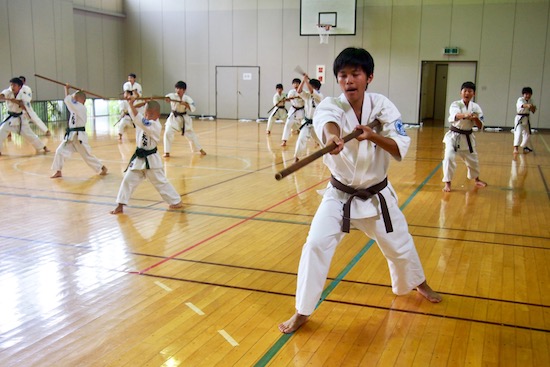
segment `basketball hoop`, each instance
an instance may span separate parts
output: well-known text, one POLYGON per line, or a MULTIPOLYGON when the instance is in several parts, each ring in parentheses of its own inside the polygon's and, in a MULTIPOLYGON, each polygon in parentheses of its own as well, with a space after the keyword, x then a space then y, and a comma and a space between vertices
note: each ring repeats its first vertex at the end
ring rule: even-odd
POLYGON ((330 36, 332 26, 328 24, 317 24, 318 33, 320 38, 320 44, 328 44, 329 38, 329 34, 330 36))

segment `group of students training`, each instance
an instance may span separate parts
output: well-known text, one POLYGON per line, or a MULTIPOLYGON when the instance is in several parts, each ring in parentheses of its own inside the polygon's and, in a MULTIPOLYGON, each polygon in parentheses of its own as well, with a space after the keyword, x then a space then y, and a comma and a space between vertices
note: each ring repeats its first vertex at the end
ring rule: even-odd
MULTIPOLYGON (((124 98, 121 102, 121 113, 118 130, 120 141, 126 127, 135 126, 136 142, 136 150, 127 167, 117 197, 117 207, 110 213, 118 214, 123 212, 123 207, 127 205, 132 194, 145 177, 150 181, 172 210, 183 206, 180 196, 165 176, 162 160, 158 152, 158 148, 162 126, 159 121, 161 110, 158 102, 142 97, 142 87, 136 80, 136 75, 131 73, 123 86, 124 98), (136 104, 138 98, 144 101, 136 104)), ((66 159, 70 158, 73 152, 78 152, 89 166, 100 175, 107 175, 108 169, 92 154, 85 128, 87 120, 86 93, 78 90, 71 94, 69 84, 66 84, 64 102, 70 114, 64 138, 55 152, 52 168, 55 172, 50 178, 62 178, 62 170, 66 159)), ((9 134, 16 133, 29 140, 36 150, 50 151, 30 128, 30 120, 49 136, 50 132, 31 107, 32 90, 24 84, 25 77, 17 77, 10 80, 10 87, 0 93, 0 101, 7 101, 8 117, 0 124, 0 156, 3 142, 9 134)), ((171 112, 166 123, 164 137, 165 158, 170 157, 170 150, 176 132, 180 132, 189 140, 192 150, 206 156, 193 129, 192 118, 186 113, 196 111, 193 99, 185 94, 187 87, 185 82, 179 80, 175 85, 175 93, 168 93, 164 99, 171 104, 171 112)))
MULTIPOLYGON (((337 247, 352 226, 376 241, 388 264, 393 292, 399 296, 415 289, 430 302, 441 303, 442 297, 428 285, 419 256, 405 218, 399 207, 396 193, 387 177, 391 157, 400 162, 408 151, 410 140, 396 106, 384 95, 366 92, 374 76, 374 61, 369 52, 362 48, 349 47, 343 50, 334 60, 333 71, 342 92, 341 96, 322 98, 319 82, 304 75, 303 80, 294 79, 294 90, 284 97, 282 85, 278 84, 274 100, 274 109, 269 118, 266 134, 270 134, 272 125, 276 118, 286 119, 281 146, 286 145, 295 116, 302 114, 306 121, 300 126, 306 140, 311 136, 322 146, 335 145, 334 149, 322 158, 332 174, 311 224, 298 266, 295 312, 288 320, 279 324, 278 328, 283 333, 292 333, 305 323, 318 305, 327 277, 331 261, 337 247), (343 137, 357 130, 361 131, 357 138, 344 143, 343 137), (284 107, 284 101, 291 101, 292 107, 289 114, 284 107)), ((137 149, 128 167, 117 198, 118 206, 112 213, 121 213, 137 184, 146 177, 150 180, 173 209, 182 206, 180 197, 165 177, 157 149, 161 128, 159 120, 160 107, 157 101, 147 101, 143 106, 135 105, 135 97, 127 99, 129 121, 135 125, 137 149)), ((449 110, 450 129, 445 135, 445 156, 443 161, 444 191, 451 191, 451 182, 456 166, 456 154, 461 155, 468 168, 468 177, 481 187, 488 185, 479 179, 479 165, 472 128, 483 128, 483 113, 479 105, 472 100, 475 95, 475 83, 467 82, 461 86, 461 100, 452 103, 449 110)), ((186 85, 177 82, 176 93, 165 96, 173 106, 168 120, 165 135, 165 156, 169 157, 171 140, 175 131, 189 132, 192 127, 185 119, 185 113, 193 108, 192 100, 184 97, 186 85)), ((514 154, 518 153, 521 146, 526 154, 532 150, 528 145, 530 132, 529 115, 537 110, 531 99, 532 89, 525 88, 517 102, 518 114, 515 121, 514 154)), ((0 97, 7 99, 10 115, 6 122, 22 121, 23 104, 11 101, 19 95, 17 85, 12 91, 3 91, 0 97)), ((83 130, 71 130, 80 127, 74 120, 77 113, 70 109, 71 117, 64 144, 70 141, 75 145, 74 138, 83 130)), ((65 103, 69 106, 83 104, 85 97, 79 92, 69 96, 67 86, 65 103)), ((129 80, 131 87, 127 90, 141 95, 141 87, 129 80)), ((192 145, 205 155, 198 143, 190 137, 192 145)), ((88 163, 105 174, 106 167, 88 163)), ((87 142, 82 134, 80 144, 87 142)), ((5 137, 1 127, 0 137, 5 137)), ((294 156, 299 159, 300 150, 294 156)), ((118 132, 122 138, 123 129, 118 132)))

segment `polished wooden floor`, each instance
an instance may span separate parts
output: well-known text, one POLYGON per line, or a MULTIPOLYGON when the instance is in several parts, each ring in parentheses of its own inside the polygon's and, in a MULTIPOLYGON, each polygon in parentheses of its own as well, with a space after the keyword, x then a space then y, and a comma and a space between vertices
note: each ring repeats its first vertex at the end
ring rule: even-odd
MULTIPOLYGON (((337 249, 320 306, 301 330, 290 336, 281 335, 276 327, 293 313, 296 272, 301 249, 320 198, 316 191, 325 186, 329 174, 320 160, 278 183, 273 175, 292 161, 295 135, 285 151, 279 145, 283 125, 276 125, 271 136, 264 135, 265 123, 229 121, 195 120, 195 128, 208 156, 193 155, 184 137, 178 136, 171 158, 165 161, 166 174, 186 203, 182 210, 170 210, 148 181, 140 185, 123 215, 111 215, 125 166, 134 150, 133 132, 127 133, 122 143, 117 142, 114 117, 92 120, 87 127, 94 152, 110 170, 108 176, 97 176, 76 154, 67 163, 61 179, 50 179, 53 153, 36 155, 31 145, 16 136, 6 143, 0 159, 0 366, 522 366, 550 366, 550 134, 534 134, 534 152, 513 159, 510 131, 477 133, 482 177, 490 186, 477 191, 466 178, 465 167, 460 161, 451 193, 442 193, 441 168, 443 127, 409 128, 412 146, 403 162, 391 162, 390 179, 398 193, 430 285, 445 297, 441 304, 430 304, 415 292, 398 297, 392 294, 386 262, 375 244, 361 233, 353 230, 337 249)), ((42 137, 53 152, 64 134, 61 123, 50 138, 42 137)))

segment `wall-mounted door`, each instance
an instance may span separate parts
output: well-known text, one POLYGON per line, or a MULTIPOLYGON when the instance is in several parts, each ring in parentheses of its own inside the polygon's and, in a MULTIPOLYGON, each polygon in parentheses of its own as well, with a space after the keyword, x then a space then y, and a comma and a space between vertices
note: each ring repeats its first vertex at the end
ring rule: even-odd
POLYGON ((255 66, 216 66, 216 117, 230 119, 252 119, 254 120, 259 118, 259 67, 255 66))

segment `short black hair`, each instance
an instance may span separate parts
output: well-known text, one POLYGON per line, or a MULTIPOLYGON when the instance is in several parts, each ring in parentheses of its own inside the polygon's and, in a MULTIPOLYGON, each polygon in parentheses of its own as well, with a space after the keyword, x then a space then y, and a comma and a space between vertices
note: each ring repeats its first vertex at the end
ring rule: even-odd
POLYGON ((302 81, 298 78, 294 78, 292 81, 292 84, 296 83, 300 84, 301 82, 302 81))
POLYGON ((11 81, 8 82, 13 83, 19 85, 20 87, 23 86, 23 83, 21 79, 17 77, 15 77, 9 80, 11 81))
POLYGON ((524 87, 522 90, 522 95, 527 93, 532 94, 533 94, 532 88, 530 87, 524 87))
POLYGON ((374 71, 374 62, 373 58, 369 52, 362 48, 349 47, 340 52, 340 53, 336 58, 333 64, 333 71, 336 78, 338 74, 343 68, 350 66, 354 67, 358 67, 362 69, 368 77, 372 75, 374 71))
POLYGON ((468 81, 463 83, 460 90, 462 91, 464 89, 471 89, 475 92, 476 91, 476 87, 475 83, 471 82, 472 81, 468 81))
POLYGON ((283 85, 280 83, 278 84, 276 84, 276 89, 283 89, 283 85))
POLYGON ((315 79, 310 79, 310 83, 312 87, 318 90, 321 88, 321 82, 319 80, 315 79))
POLYGON ((178 81, 175 85, 175 88, 180 89, 187 89, 187 87, 186 83, 182 81, 178 81))
POLYGON ((20 78, 23 82, 24 84, 26 81, 26 80, 25 76, 19 76, 19 80, 20 78))
POLYGON ((130 77, 133 77, 134 79, 137 78, 136 74, 135 73, 131 73, 127 75, 130 77))

